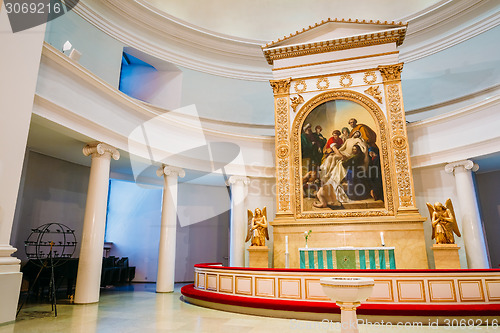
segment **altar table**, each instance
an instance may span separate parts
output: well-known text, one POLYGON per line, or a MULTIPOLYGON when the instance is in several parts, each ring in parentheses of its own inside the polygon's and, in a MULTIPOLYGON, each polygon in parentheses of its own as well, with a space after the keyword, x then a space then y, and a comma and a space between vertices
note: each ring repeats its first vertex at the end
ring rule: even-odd
POLYGON ((303 269, 396 269, 394 251, 395 247, 387 247, 347 247, 325 248, 299 248, 300 258, 300 268, 303 269))

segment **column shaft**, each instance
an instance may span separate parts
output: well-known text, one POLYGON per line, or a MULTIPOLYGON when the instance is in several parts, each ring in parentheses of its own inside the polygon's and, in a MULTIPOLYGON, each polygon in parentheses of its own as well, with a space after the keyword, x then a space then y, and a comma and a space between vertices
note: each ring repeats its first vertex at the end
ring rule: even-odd
POLYGON ((92 158, 83 228, 75 293, 74 301, 79 304, 94 303, 99 301, 100 284, 102 267, 102 263, 104 240, 109 182, 110 160, 112 154, 108 151, 93 151, 110 147, 103 144, 84 147, 84 151, 89 148, 85 155, 92 154, 92 158))
POLYGON ((164 175, 164 182, 162 210, 160 236, 157 279, 156 292, 160 293, 165 292, 173 292, 174 288, 175 276, 176 230, 177 220, 177 204, 178 182, 178 176, 184 177, 184 173, 183 169, 166 166, 158 171, 158 175, 164 175))
POLYGON ((475 190, 471 170, 466 170, 463 166, 455 168, 455 176, 458 198, 461 208, 461 217, 464 241, 467 259, 469 268, 489 268, 489 263, 484 234, 479 212, 475 190))
POLYGON ((46 25, 44 24, 16 33, 12 32, 7 13, 0 0, 0 33, 3 52, 0 52, 0 108, 3 118, 0 124, 0 180, 1 187, 0 196, 0 293, 1 297, 0 308, 0 324, 15 320, 22 277, 20 270, 20 260, 11 256, 17 249, 10 245, 11 236, 22 171, 27 139, 29 130, 40 60, 46 25))
POLYGON ((230 238, 229 261, 229 266, 234 267, 245 267, 245 241, 247 225, 247 217, 245 205, 245 199, 247 192, 246 188, 249 182, 247 177, 230 176, 229 182, 231 185, 231 203, 230 226, 230 238))
POLYGON ((454 173, 455 177, 457 194, 460 207, 460 216, 457 216, 458 223, 461 223, 466 255, 469 268, 473 269, 486 268, 490 267, 484 234, 482 224, 478 207, 477 198, 474 186, 472 172, 477 170, 477 166, 471 161, 462 161, 446 165, 446 171, 454 173))

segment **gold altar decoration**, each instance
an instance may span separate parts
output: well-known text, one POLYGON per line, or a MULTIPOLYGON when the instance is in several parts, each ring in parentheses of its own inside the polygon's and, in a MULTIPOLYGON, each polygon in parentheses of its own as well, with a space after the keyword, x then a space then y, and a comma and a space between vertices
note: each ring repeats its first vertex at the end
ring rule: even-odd
POLYGON ((245 242, 251 241, 251 246, 265 246, 265 239, 269 240, 268 230, 267 215, 267 211, 265 206, 262 210, 256 208, 254 213, 250 210, 248 210, 248 223, 247 234, 245 242))
POLYGON ((401 83, 402 64, 399 60, 398 46, 404 41, 407 24, 399 22, 361 21, 329 19, 262 47, 264 55, 273 68, 273 78, 270 82, 274 95, 276 178, 276 218, 268 223, 273 226, 273 267, 285 267, 285 252, 289 253, 290 268, 299 267, 298 249, 304 245, 304 229, 315 233, 314 242, 317 247, 348 246, 379 246, 381 230, 394 247, 399 268, 428 268, 423 225, 425 218, 420 215, 416 207, 401 83), (353 170, 376 170, 361 177, 353 170), (346 243, 339 234, 345 230, 351 235, 346 243), (350 190, 362 189, 360 183, 367 188, 355 194, 350 190))
POLYGON ((291 100, 291 106, 294 112, 296 112, 296 110, 297 106, 303 103, 304 101, 303 97, 299 94, 295 97, 291 97, 290 102, 291 100))
POLYGON ((432 239, 436 239, 436 244, 455 244, 454 234, 461 238, 461 236, 456 220, 454 210, 451 199, 447 199, 444 206, 441 202, 437 202, 433 205, 428 202, 426 203, 428 208, 431 219, 432 227, 432 239))

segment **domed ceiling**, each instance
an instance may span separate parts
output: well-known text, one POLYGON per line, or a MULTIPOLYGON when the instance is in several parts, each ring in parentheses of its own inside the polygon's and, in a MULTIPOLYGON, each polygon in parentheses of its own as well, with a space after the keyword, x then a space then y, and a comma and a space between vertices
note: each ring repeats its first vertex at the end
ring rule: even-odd
POLYGON ((198 27, 222 34, 227 34, 241 38, 267 41, 274 40, 302 28, 328 18, 335 18, 397 21, 406 19, 443 1, 433 0, 406 1, 392 0, 353 0, 349 1, 341 0, 315 0, 311 1, 293 0, 258 0, 250 1, 218 0, 205 1, 193 0, 144 0, 149 4, 166 13, 198 27))

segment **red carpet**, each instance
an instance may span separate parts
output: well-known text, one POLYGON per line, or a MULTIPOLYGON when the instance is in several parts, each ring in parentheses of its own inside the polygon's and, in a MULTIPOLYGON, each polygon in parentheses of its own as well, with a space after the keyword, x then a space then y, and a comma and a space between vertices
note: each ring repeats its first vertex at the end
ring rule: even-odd
MULTIPOLYGON (((183 286, 181 292, 184 296, 204 301, 222 304, 245 307, 300 312, 329 313, 340 313, 340 309, 335 303, 312 301, 297 301, 279 300, 230 295, 224 295, 208 291, 194 289, 194 284, 183 286)), ((406 316, 500 316, 500 304, 480 304, 462 305, 406 304, 378 304, 371 303, 363 304, 357 308, 357 313, 361 315, 383 315, 406 316)))

